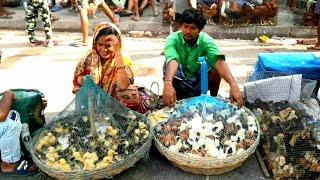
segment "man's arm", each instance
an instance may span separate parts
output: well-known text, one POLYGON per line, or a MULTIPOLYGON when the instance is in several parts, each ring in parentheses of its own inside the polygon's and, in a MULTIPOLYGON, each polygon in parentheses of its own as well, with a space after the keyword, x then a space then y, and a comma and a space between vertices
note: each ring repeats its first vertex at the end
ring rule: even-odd
POLYGON ((0 102, 0 122, 1 122, 5 121, 9 112, 10 111, 12 102, 14 98, 14 94, 10 91, 7 91, 3 93, 3 96, 1 101, 0 102))
POLYGON ((178 66, 178 64, 176 60, 171 60, 166 66, 166 71, 164 79, 163 99, 165 105, 171 107, 173 107, 176 101, 176 93, 172 83, 174 77, 177 72, 178 66))
POLYGON ((219 60, 216 61, 215 68, 219 74, 223 79, 227 81, 227 82, 230 86, 230 93, 231 97, 230 97, 233 102, 233 100, 235 101, 239 104, 238 105, 239 108, 243 106, 243 103, 242 94, 228 67, 224 60, 217 59, 219 60))

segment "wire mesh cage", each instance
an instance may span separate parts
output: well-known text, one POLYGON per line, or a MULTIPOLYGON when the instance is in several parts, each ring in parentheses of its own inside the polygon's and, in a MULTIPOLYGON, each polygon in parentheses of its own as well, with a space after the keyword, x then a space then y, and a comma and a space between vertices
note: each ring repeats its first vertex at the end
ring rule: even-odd
POLYGON ((156 132, 155 143, 160 152, 164 155, 175 165, 183 170, 193 173, 211 175, 224 173, 232 170, 240 166, 254 151, 259 142, 260 136, 260 129, 255 117, 248 109, 244 108, 239 110, 233 105, 209 96, 202 95, 200 96, 180 101, 168 117, 167 121, 158 124, 155 128, 156 132))
POLYGON ((286 179, 290 178, 297 179, 315 179, 319 178, 318 163, 320 156, 315 137, 314 131, 317 126, 314 124, 320 120, 316 110, 312 111, 304 102, 310 100, 316 83, 314 80, 303 79, 301 75, 290 75, 286 77, 284 73, 270 72, 255 72, 248 78, 249 82, 245 83, 246 106, 254 112, 259 122, 263 136, 259 150, 261 150, 268 169, 273 174, 274 178, 286 179))
POLYGON ((69 179, 73 178, 92 179, 111 177, 134 165, 135 162, 147 155, 151 144, 153 130, 150 124, 144 116, 129 109, 119 104, 117 101, 107 94, 100 88, 96 86, 91 77, 87 77, 82 87, 77 93, 75 98, 62 112, 58 114, 50 124, 35 138, 31 154, 34 161, 40 169, 49 175, 59 179, 69 179))

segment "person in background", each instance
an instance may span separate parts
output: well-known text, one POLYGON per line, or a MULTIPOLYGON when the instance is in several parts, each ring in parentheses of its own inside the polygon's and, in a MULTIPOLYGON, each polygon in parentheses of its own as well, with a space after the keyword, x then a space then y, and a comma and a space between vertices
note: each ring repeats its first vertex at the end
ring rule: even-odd
POLYGON ((159 15, 159 13, 156 6, 156 0, 129 0, 128 10, 129 12, 132 11, 132 7, 134 7, 134 12, 135 16, 131 18, 133 19, 131 20, 138 21, 140 20, 140 16, 143 14, 143 10, 144 10, 148 3, 149 1, 153 11, 153 14, 155 17, 159 15))
POLYGON ((320 50, 320 0, 317 0, 315 8, 315 11, 314 11, 317 16, 318 20, 317 29, 317 41, 315 45, 310 47, 308 47, 308 49, 313 50, 320 50))
POLYGON ((0 141, 1 161, 2 159, 1 166, 1 170, 2 174, 14 175, 27 176, 36 173, 38 169, 35 165, 31 160, 27 160, 22 157, 21 158, 20 135, 22 128, 22 126, 19 113, 17 111, 11 110, 11 105, 15 98, 14 94, 10 91, 4 92, 1 100, 0 101, 0 141))
MULTIPOLYGON (((80 22, 81 26, 82 36, 83 37, 82 42, 77 42, 72 45, 75 46, 86 46, 88 45, 89 35, 89 23, 88 16, 89 0, 80 0, 79 2, 78 0, 77 7, 78 8, 80 15, 80 22)), ((116 17, 114 15, 106 3, 102 0, 95 0, 93 4, 95 7, 96 8, 101 8, 104 13, 115 25, 119 25, 119 19, 116 17)))
POLYGON ((229 69, 225 61, 225 56, 220 53, 217 46, 212 38, 202 30, 206 24, 206 19, 201 11, 193 9, 184 10, 180 20, 181 24, 181 30, 173 33, 167 37, 164 51, 165 57, 165 61, 163 69, 164 77, 163 100, 165 105, 170 107, 174 106, 175 101, 201 95, 201 82, 200 65, 198 62, 198 57, 205 57, 210 70, 208 72, 208 87, 212 96, 216 96, 218 92, 221 79, 221 77, 225 79, 230 86, 230 98, 238 103, 240 108, 243 104, 242 94, 229 69))
POLYGON ((14 11, 10 11, 4 8, 4 1, 2 0, 0 0, 0 19, 10 19, 14 18, 10 15, 14 14, 16 13, 14 11))
POLYGON ((26 26, 29 38, 31 48, 32 47, 38 46, 44 44, 48 47, 53 47, 54 43, 52 39, 52 33, 51 18, 50 20, 51 15, 48 4, 48 0, 40 0, 36 1, 28 0, 27 3, 26 22, 26 26), (35 36, 36 20, 36 18, 40 15, 43 24, 46 37, 46 41, 45 42, 37 40, 35 36))
POLYGON ((171 25, 172 30, 170 31, 175 32, 179 30, 180 30, 181 25, 180 20, 181 17, 183 12, 188 9, 192 8, 196 9, 197 8, 196 4, 196 0, 173 0, 173 11, 174 15, 173 22, 171 25))

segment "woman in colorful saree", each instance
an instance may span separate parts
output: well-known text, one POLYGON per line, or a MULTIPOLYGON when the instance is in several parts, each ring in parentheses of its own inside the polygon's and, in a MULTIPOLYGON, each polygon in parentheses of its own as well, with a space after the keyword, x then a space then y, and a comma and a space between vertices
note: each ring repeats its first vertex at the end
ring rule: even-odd
POLYGON ((116 93, 116 89, 124 90, 131 84, 133 84, 133 74, 131 69, 132 63, 130 57, 123 55, 121 51, 122 43, 121 33, 118 27, 111 23, 106 22, 102 22, 96 26, 93 36, 93 43, 92 48, 77 65, 74 75, 73 84, 73 93, 76 93, 82 85, 83 81, 83 77, 86 75, 91 75, 96 84, 105 90, 109 94, 115 98, 116 93))

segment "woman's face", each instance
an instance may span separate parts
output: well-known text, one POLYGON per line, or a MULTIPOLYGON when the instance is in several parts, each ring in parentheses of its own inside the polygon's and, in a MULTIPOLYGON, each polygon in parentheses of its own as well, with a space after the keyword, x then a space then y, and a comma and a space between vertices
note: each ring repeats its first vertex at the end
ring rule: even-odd
POLYGON ((98 52, 101 57, 101 58, 106 59, 110 59, 114 57, 115 51, 117 47, 115 47, 115 45, 114 41, 118 41, 117 37, 114 35, 104 35, 99 37, 96 43, 96 47, 98 52))

